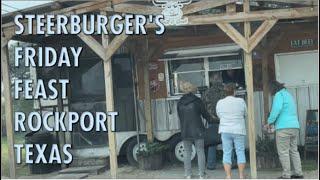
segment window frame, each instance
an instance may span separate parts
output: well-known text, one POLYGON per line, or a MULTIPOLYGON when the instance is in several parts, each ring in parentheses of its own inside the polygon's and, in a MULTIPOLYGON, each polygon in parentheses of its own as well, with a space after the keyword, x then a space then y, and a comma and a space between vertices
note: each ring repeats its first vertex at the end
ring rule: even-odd
MULTIPOLYGON (((167 97, 169 98, 173 98, 182 96, 183 94, 182 92, 178 92, 178 86, 174 86, 174 84, 175 84, 179 83, 178 82, 177 74, 189 73, 198 72, 204 72, 205 80, 205 86, 209 87, 210 84, 209 79, 209 72, 217 72, 217 70, 210 70, 209 65, 209 58, 212 57, 231 56, 233 55, 231 54, 222 54, 224 55, 216 56, 208 56, 202 57, 204 56, 194 57, 187 57, 176 59, 177 58, 167 59, 165 61, 165 76, 167 88, 167 97), (198 58, 202 60, 203 61, 204 69, 202 70, 189 71, 179 72, 168 72, 170 71, 169 67, 169 63, 172 61, 182 60, 191 59, 195 59, 193 58, 198 58), (173 84, 170 81, 170 75, 171 73, 174 77, 172 82, 175 83, 173 84), (171 87, 171 83, 172 84, 172 86, 174 87, 171 87), (170 91, 174 90, 173 91, 173 92, 170 91)), ((243 69, 244 65, 243 58, 243 53, 241 50, 238 54, 240 56, 241 64, 242 66, 239 68, 229 68, 232 69, 243 69)), ((198 91, 196 95, 200 96, 200 92, 199 94, 198 91)), ((237 55, 236 54, 232 54, 235 55, 237 55)))

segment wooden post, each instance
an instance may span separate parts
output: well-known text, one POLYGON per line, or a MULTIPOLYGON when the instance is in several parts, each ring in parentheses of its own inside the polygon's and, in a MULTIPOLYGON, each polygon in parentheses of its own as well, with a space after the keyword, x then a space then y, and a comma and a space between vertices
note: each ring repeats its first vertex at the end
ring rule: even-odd
MULTIPOLYGON (((63 147, 66 143, 65 138, 65 132, 61 131, 59 131, 58 134, 59 145, 60 151, 59 149, 60 153, 61 159, 65 160, 65 154, 63 152, 63 147)), ((57 108, 58 112, 63 112, 64 110, 63 101, 61 91, 61 85, 59 82, 57 85, 58 91, 58 95, 59 93, 57 100, 57 108)), ((56 73, 56 78, 57 80, 60 79, 61 72, 59 68, 56 73)), ((61 165, 62 169, 64 169, 66 168, 66 164, 62 163, 61 165)))
MULTIPOLYGON (((251 178, 257 179, 256 160, 256 134, 255 130, 254 109, 254 97, 253 78, 252 51, 249 52, 243 52, 245 53, 244 58, 245 74, 246 86, 247 93, 248 119, 248 134, 249 140, 250 160, 250 164, 251 178)), ((251 31, 250 22, 246 21, 245 23, 244 21, 244 27, 245 37, 248 41, 250 44, 249 40, 251 33, 251 31)), ((249 0, 245 0, 243 6, 244 12, 248 13, 250 11, 250 7, 249 0)))
MULTIPOLYGON (((111 59, 106 59, 107 55, 106 53, 108 49, 109 39, 108 35, 102 35, 102 43, 105 53, 105 57, 103 60, 104 70, 105 86, 106 104, 106 108, 108 112, 114 111, 114 98, 113 88, 112 67, 112 63, 111 59)), ((116 139, 116 135, 115 133, 111 131, 111 119, 109 115, 108 118, 108 131, 109 151, 110 167, 111 177, 115 179, 116 177, 117 179, 117 170, 118 166, 117 162, 116 139)))
MULTIPOLYGON (((10 178, 16 178, 16 159, 13 146, 14 144, 13 121, 13 110, 11 92, 10 78, 9 69, 8 47, 8 41, 6 41, 5 44, 1 44, 1 68, 4 92, 5 102, 5 113, 6 123, 7 143, 8 143, 9 169, 10 178)), ((4 39, 4 36, 0 38, 4 39)))
POLYGON ((144 59, 144 64, 143 68, 144 72, 144 99, 145 97, 144 108, 145 112, 146 124, 147 138, 148 142, 153 142, 154 138, 153 130, 152 111, 152 107, 150 93, 150 88, 149 71, 148 46, 148 42, 144 43, 146 47, 144 48, 146 48, 143 55, 144 59))
MULTIPOLYGON (((269 75, 268 68, 269 70, 268 61, 268 55, 269 49, 265 49, 262 54, 262 75, 263 93, 264 110, 263 123, 264 124, 266 124, 268 116, 269 108, 269 90, 268 86, 269 80, 269 75)), ((268 47, 266 46, 267 40, 267 38, 264 38, 262 44, 263 42, 263 47, 268 47)))

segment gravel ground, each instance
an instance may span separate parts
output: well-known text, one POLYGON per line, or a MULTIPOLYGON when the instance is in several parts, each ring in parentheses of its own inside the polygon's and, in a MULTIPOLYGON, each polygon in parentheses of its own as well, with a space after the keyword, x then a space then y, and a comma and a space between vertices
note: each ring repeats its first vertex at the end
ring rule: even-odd
MULTIPOLYGON (((139 179, 143 178, 150 179, 168 179, 166 178, 175 179, 179 179, 184 178, 183 173, 184 175, 183 164, 174 164, 172 165, 166 165, 162 170, 152 171, 144 171, 128 165, 121 166, 118 170, 118 178, 131 179, 139 179)), ((278 171, 272 170, 265 170, 261 171, 258 171, 258 179, 275 179, 281 176, 281 171, 277 170, 278 171)), ((207 170, 207 179, 224 179, 225 175, 224 171, 222 167, 219 167, 215 170, 207 170)), ((304 173, 306 179, 319 179, 318 170, 313 171, 308 171, 304 173)), ((110 173, 107 171, 98 175, 90 176, 87 178, 99 179, 110 178, 110 173)), ((232 170, 232 178, 238 178, 238 173, 236 169, 232 170)), ((196 165, 193 165, 193 170, 194 178, 198 178, 197 173, 196 165)), ((250 178, 250 170, 248 167, 246 170, 247 178, 250 178)))
MULTIPOLYGON (((184 173, 183 164, 168 164, 167 162, 161 170, 149 171, 141 170, 136 167, 131 166, 127 164, 119 164, 118 173, 118 178, 125 179, 180 179, 184 178, 184 173)), ((277 170, 258 170, 258 179, 275 179, 281 176, 281 170, 279 169, 277 170)), ((222 165, 219 165, 216 170, 206 170, 208 180, 209 179, 225 179, 225 174, 222 165)), ((53 178, 57 176, 59 172, 54 172, 54 173, 39 175, 28 176, 18 177, 24 179, 42 179, 53 178)), ((314 170, 304 171, 305 179, 319 179, 319 170, 314 170)), ((109 169, 108 170, 98 175, 90 175, 86 178, 91 179, 106 179, 111 178, 109 169)), ((194 162, 192 171, 194 175, 193 178, 198 178, 197 173, 198 173, 197 168, 197 164, 194 162)), ((236 168, 232 172, 232 176, 234 179, 238 178, 238 173, 236 168)), ((247 166, 246 171, 247 178, 250 178, 250 168, 247 166)), ((64 178, 70 178, 69 176, 64 178)), ((5 176, 1 179, 6 178, 5 176)))

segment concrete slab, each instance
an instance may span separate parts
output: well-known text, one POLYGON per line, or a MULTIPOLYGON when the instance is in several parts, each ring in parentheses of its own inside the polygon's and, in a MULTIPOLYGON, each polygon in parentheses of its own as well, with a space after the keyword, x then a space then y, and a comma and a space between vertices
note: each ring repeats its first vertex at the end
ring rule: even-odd
POLYGON ((70 174, 87 173, 93 175, 97 175, 106 170, 106 166, 86 166, 84 167, 73 167, 64 169, 59 171, 59 174, 70 174))
POLYGON ((88 177, 89 175, 89 173, 74 173, 70 174, 60 174, 49 178, 52 179, 83 179, 88 177))

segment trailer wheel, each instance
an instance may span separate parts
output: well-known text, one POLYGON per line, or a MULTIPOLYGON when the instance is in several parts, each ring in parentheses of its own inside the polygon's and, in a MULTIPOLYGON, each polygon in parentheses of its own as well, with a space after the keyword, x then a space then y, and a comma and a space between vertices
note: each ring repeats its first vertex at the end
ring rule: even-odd
MULTIPOLYGON (((130 165, 134 166, 138 166, 137 157, 137 153, 139 149, 139 147, 138 142, 136 138, 134 138, 130 140, 127 146, 126 151, 126 156, 128 161, 130 165)), ((146 138, 144 137, 140 137, 140 148, 146 148, 146 138)))
MULTIPOLYGON (((170 140, 169 141, 170 146, 170 150, 168 155, 171 162, 182 162, 183 164, 184 158, 184 147, 183 142, 180 137, 176 135, 170 140)), ((194 160, 196 155, 196 152, 195 147, 193 144, 192 147, 191 160, 194 160)))

